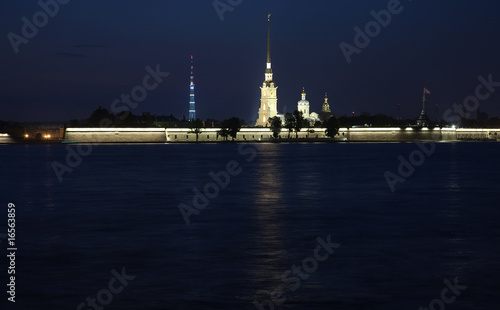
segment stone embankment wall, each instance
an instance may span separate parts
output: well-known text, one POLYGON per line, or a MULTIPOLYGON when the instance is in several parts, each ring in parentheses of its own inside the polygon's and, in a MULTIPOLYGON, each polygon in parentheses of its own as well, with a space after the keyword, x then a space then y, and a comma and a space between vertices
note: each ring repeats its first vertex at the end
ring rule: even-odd
POLYGON ((0 144, 14 143, 15 141, 11 138, 9 134, 5 133, 0 133, 0 144))
POLYGON ((165 132, 165 128, 66 128, 65 141, 69 142, 90 143, 160 143, 166 141, 165 132))
MULTIPOLYGON (((387 142, 448 141, 479 140, 500 140, 500 129, 470 129, 438 128, 434 129, 422 128, 379 128, 366 127, 362 128, 341 128, 336 139, 353 142, 387 142)), ((67 128, 65 135, 65 142, 96 143, 161 143, 196 142, 196 135, 186 128, 67 128)), ((267 128, 242 128, 238 134, 236 140, 249 142, 266 141, 272 140, 272 132, 267 128)), ((223 139, 218 134, 219 128, 206 128, 198 136, 198 142, 219 142, 223 139)), ((298 135, 298 139, 327 139, 324 129, 303 129, 298 135)), ((280 135, 280 139, 297 138, 294 132, 289 134, 287 130, 283 130, 280 135)))

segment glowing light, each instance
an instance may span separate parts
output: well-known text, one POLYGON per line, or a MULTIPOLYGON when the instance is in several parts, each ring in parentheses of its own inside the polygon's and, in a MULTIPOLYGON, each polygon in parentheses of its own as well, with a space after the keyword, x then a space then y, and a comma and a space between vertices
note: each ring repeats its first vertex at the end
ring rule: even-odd
POLYGON ((388 128, 382 127, 379 128, 375 127, 364 127, 360 128, 351 128, 348 130, 353 131, 391 131, 400 131, 401 129, 402 128, 396 127, 386 127, 388 128))
POLYGON ((25 134, 25 138, 29 138, 29 135, 27 134, 25 134))
POLYGON ((113 132, 117 131, 124 132, 164 132, 166 128, 113 128, 109 127, 107 128, 67 128, 66 131, 69 132, 95 132, 93 131, 102 132, 113 132))
POLYGON ((460 128, 455 130, 458 132, 487 132, 490 130, 486 129, 482 129, 466 128, 460 128))

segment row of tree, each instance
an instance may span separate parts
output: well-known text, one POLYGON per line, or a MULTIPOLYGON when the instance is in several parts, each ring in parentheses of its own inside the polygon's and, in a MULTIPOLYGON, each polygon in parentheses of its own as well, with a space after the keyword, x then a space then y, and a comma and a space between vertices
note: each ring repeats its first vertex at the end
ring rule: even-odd
MULTIPOLYGON (((191 121, 184 119, 177 119, 173 115, 167 116, 157 116, 144 113, 141 115, 135 115, 129 111, 121 112, 116 115, 111 113, 106 109, 100 107, 94 111, 89 118, 83 121, 72 120, 68 123, 69 127, 99 127, 103 120, 106 119, 106 123, 112 126, 149 127, 155 126, 166 127, 192 127, 191 121)), ((370 115, 370 113, 364 112, 355 116, 341 116, 337 118, 339 126, 349 128, 356 126, 383 127, 405 127, 415 124, 415 119, 396 119, 390 116, 382 114, 370 115)), ((441 120, 434 122, 430 122, 432 126, 438 126, 455 125, 459 127, 482 128, 496 128, 500 127, 500 120, 498 117, 488 118, 486 113, 484 117, 475 119, 463 118, 457 123, 451 124, 441 120)), ((289 130, 297 132, 294 128, 306 128, 311 127, 308 121, 303 118, 297 110, 295 113, 286 113, 283 127, 289 130)), ((222 127, 222 122, 212 119, 207 119, 202 127, 222 127)), ((328 117, 324 117, 318 121, 312 126, 318 128, 324 128, 328 117)), ((240 119, 241 126, 245 126, 245 122, 240 119)), ((272 126, 272 120, 268 120, 271 127, 279 127, 277 126, 272 126)))
MULTIPOLYGON (((310 124, 309 120, 305 119, 302 112, 297 110, 292 113, 294 114, 289 113, 285 114, 284 119, 284 126, 281 119, 277 116, 269 119, 270 128, 273 133, 273 136, 276 140, 279 136, 283 127, 288 130, 288 139, 294 130, 297 138, 298 138, 298 133, 304 128, 310 128, 310 124)), ((319 127, 325 128, 326 129, 325 133, 328 137, 333 138, 338 134, 339 130, 339 124, 335 116, 332 115, 327 119, 324 120, 319 127)))
MULTIPOLYGON (((235 141, 237 134, 240 130, 242 126, 242 122, 239 118, 233 117, 232 118, 225 120, 220 123, 220 129, 217 133, 217 135, 222 137, 224 141, 227 141, 230 136, 235 141)), ((196 134, 196 141, 198 141, 199 137, 205 124, 198 118, 190 121, 189 124, 190 132, 196 134)))
MULTIPOLYGON (((269 119, 270 127, 274 138, 278 139, 283 128, 288 129, 288 139, 294 130, 297 138, 298 138, 298 133, 304 128, 310 128, 310 122, 303 117, 303 113, 296 110, 292 114, 288 113, 284 116, 285 120, 284 125, 281 119, 277 116, 269 119)), ((220 123, 220 130, 216 133, 224 139, 226 142, 230 136, 234 141, 242 126, 242 122, 239 118, 233 117, 232 118, 225 120, 220 123)), ((323 122, 322 127, 326 129, 325 134, 331 138, 335 137, 339 131, 339 124, 335 116, 332 116, 323 122)), ((191 120, 189 126, 190 132, 196 135, 196 140, 197 142, 204 126, 203 122, 199 119, 191 120)))

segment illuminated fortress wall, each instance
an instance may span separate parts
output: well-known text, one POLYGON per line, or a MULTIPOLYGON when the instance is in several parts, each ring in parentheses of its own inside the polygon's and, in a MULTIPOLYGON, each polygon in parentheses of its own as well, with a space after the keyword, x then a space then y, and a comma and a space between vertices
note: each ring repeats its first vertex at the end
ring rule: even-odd
POLYGON ((166 141, 165 132, 165 128, 66 128, 65 141, 87 143, 91 142, 92 143, 160 143, 166 141))
POLYGON ((449 141, 482 140, 490 139, 497 140, 500 138, 500 129, 493 129, 439 128, 434 129, 424 128, 360 128, 340 129, 340 137, 346 137, 348 141, 352 141, 363 142, 361 141, 400 142, 427 141, 440 141, 444 142, 449 141))
MULTIPOLYGON (((269 128, 242 128, 238 133, 236 139, 238 141, 262 141, 272 139, 272 133, 269 128)), ((196 135, 190 132, 190 130, 186 128, 166 128, 167 142, 196 142, 196 135)), ((198 136, 198 141, 207 142, 211 142, 222 141, 222 137, 218 136, 217 132, 221 129, 217 128, 211 128, 209 129, 203 129, 202 133, 198 136)), ((324 129, 314 129, 314 134, 305 129, 298 133, 298 139, 315 138, 325 138, 324 129)), ((281 139, 288 139, 288 131, 286 130, 280 133, 281 139)), ((296 136, 294 132, 292 132, 289 138, 295 138, 296 136)), ((233 140, 230 136, 227 140, 233 140)))
POLYGON ((14 143, 15 141, 11 138, 9 134, 5 133, 0 133, 0 144, 14 143))
POLYGON ((348 141, 359 141, 357 142, 366 141, 395 142, 431 141, 452 141, 456 140, 455 130, 448 130, 438 129, 430 130, 426 128, 422 129, 410 128, 350 128, 349 130, 343 131, 339 134, 344 135, 348 141))
MULTIPOLYGON (((426 141, 456 141, 471 140, 500 139, 500 129, 466 129, 444 128, 440 129, 392 128, 377 128, 367 127, 365 128, 340 128, 337 139, 354 142, 403 142, 426 141)), ((196 142, 196 135, 187 128, 67 128, 64 140, 68 142, 93 143, 155 143, 196 142)), ((269 128, 242 128, 238 134, 236 140, 249 142, 256 141, 267 141, 272 139, 272 133, 269 128)), ((208 128, 202 130, 198 137, 199 142, 219 142, 223 140, 218 134, 219 128, 208 128)), ((304 129, 298 134, 298 139, 326 139, 324 129, 304 129)), ((281 139, 288 139, 288 131, 283 129, 280 135, 281 139)), ((293 131, 289 136, 294 140, 296 136, 293 131)))

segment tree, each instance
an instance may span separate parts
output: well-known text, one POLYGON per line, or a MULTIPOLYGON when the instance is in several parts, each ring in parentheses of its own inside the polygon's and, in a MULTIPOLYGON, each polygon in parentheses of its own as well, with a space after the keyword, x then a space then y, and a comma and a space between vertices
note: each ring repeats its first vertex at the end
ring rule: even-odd
POLYGON ((325 133, 327 137, 334 138, 339 132, 339 125, 337 120, 335 116, 331 116, 324 124, 324 125, 326 129, 325 133))
POLYGON ((224 142, 225 140, 226 142, 229 135, 229 129, 227 127, 223 127, 221 124, 221 129, 216 133, 219 135, 223 138, 224 142))
POLYGON ((319 113, 319 118, 321 122, 325 122, 326 121, 331 117, 332 113, 330 112, 323 111, 319 113))
POLYGON ((232 138, 234 142, 235 138, 236 140, 237 134, 240 130, 242 126, 241 124, 241 120, 239 118, 233 117, 228 120, 227 121, 227 126, 229 130, 229 134, 232 138))
POLYGON ((220 135, 227 141, 228 136, 231 136, 233 141, 235 140, 238 132, 240 131, 241 127, 241 122, 239 118, 233 117, 231 119, 225 120, 221 123, 221 130, 219 130, 218 134, 220 135))
POLYGON ((115 120, 115 116, 108 111, 107 109, 103 109, 100 107, 93 112, 88 120, 88 125, 91 126, 101 126, 101 122, 102 122, 107 119, 111 121, 115 120))
POLYGON ((286 113, 285 116, 285 128, 289 129, 288 130, 288 138, 290 138, 290 135, 293 130, 295 127, 295 118, 292 114, 288 113, 286 113))
POLYGON ((131 112, 129 111, 125 111, 118 114, 116 120, 115 118, 115 123, 116 125, 127 126, 137 126, 139 123, 139 118, 131 112))
POLYGON ((69 123, 69 127, 74 127, 72 128, 77 127, 79 126, 79 121, 75 119, 73 119, 69 121, 70 125, 69 123))
POLYGON ((293 113, 293 116, 295 119, 294 129, 296 134, 296 138, 298 138, 298 134, 304 126, 304 124, 305 120, 303 116, 303 112, 295 110, 293 113))
POLYGON ((196 134, 196 140, 198 143, 199 134, 201 134, 203 125, 203 122, 198 118, 194 120, 191 120, 189 124, 190 132, 196 134))
POLYGON ((270 127, 273 133, 273 137, 276 139, 278 138, 282 128, 282 122, 280 118, 276 116, 277 117, 269 118, 270 127))

